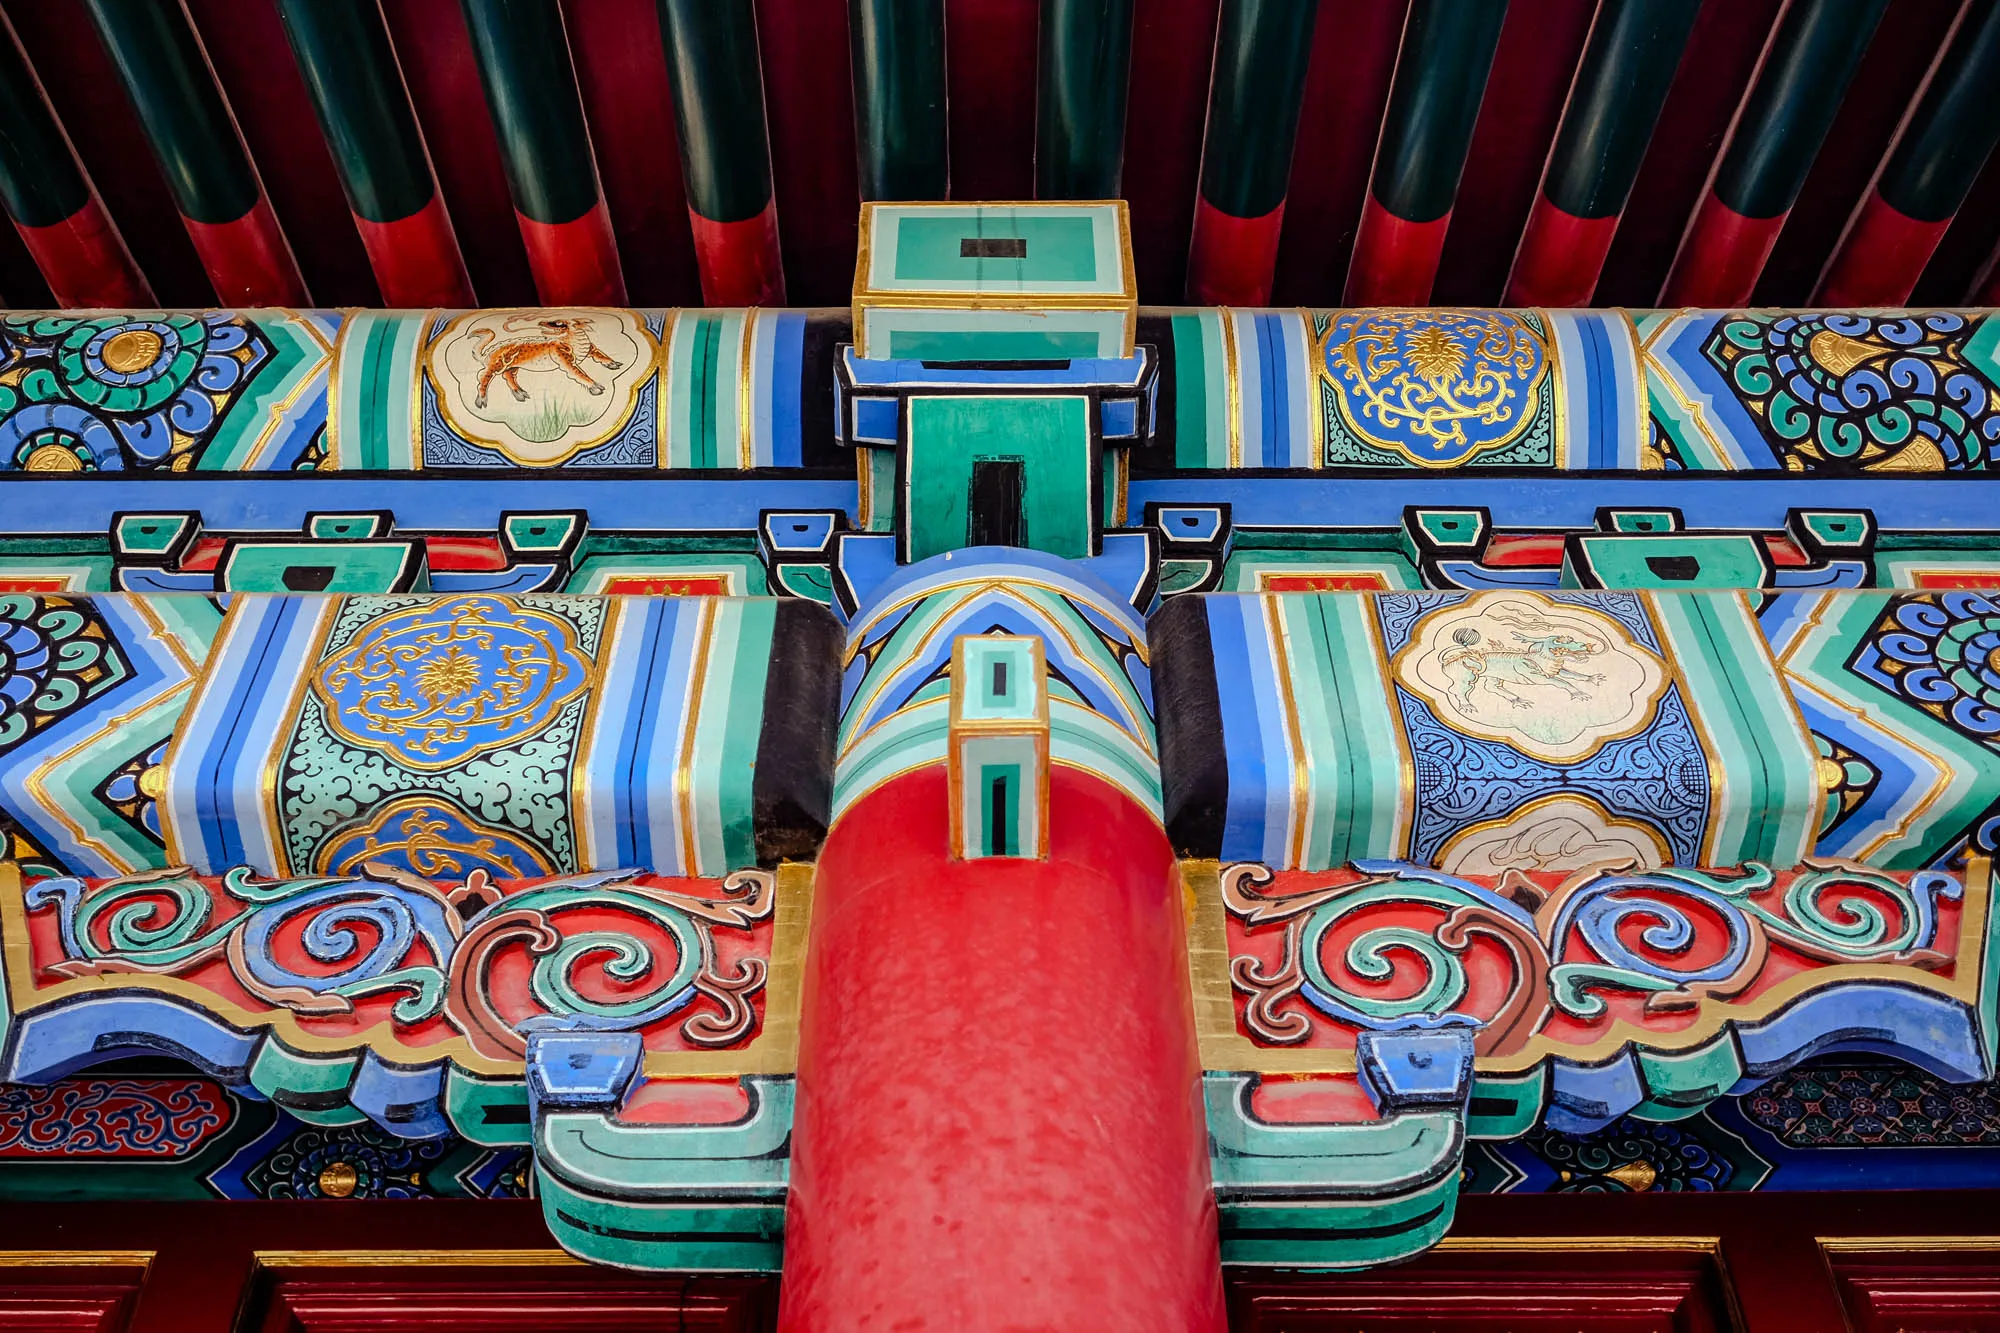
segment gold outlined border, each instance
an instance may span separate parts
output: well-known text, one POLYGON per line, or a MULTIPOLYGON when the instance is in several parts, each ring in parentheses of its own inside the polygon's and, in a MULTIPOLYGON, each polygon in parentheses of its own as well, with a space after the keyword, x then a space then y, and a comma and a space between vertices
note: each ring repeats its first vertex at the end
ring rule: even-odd
MULTIPOLYGON (((561 467, 581 452, 607 444, 631 424, 647 382, 657 377, 663 387, 665 379, 664 355, 665 339, 655 337, 640 307, 576 306, 537 306, 533 307, 495 307, 464 310, 450 316, 432 337, 428 332, 431 315, 444 312, 427 312, 413 364, 412 451, 416 471, 426 470, 422 437, 422 385, 428 379, 436 396, 441 422, 460 439, 500 454, 518 468, 535 470, 561 467), (635 376, 629 398, 613 425, 596 437, 578 442, 554 458, 530 459, 522 456, 519 446, 528 442, 509 426, 477 418, 482 424, 506 430, 515 443, 495 443, 467 431, 453 416, 443 377, 449 374, 433 364, 447 339, 462 331, 472 320, 496 314, 548 315, 554 312, 610 315, 628 318, 636 325, 640 353, 632 366, 635 376)), ((660 410, 660 394, 656 388, 655 418, 660 410)))

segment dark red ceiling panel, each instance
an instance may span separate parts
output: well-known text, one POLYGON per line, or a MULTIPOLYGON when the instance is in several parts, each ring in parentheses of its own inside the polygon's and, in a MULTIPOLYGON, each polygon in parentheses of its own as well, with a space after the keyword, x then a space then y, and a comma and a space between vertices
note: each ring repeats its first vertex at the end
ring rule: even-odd
POLYGON ((1433 292, 1435 304, 1490 305, 1500 301, 1515 250, 1539 185, 1596 6, 1595 0, 1512 0, 1472 139, 1433 292))
POLYGON ((1217 0, 1144 0, 1136 6, 1123 180, 1132 219, 1134 255, 1142 301, 1171 305, 1182 301, 1219 4, 1217 0))
POLYGON ((757 9, 780 232, 790 302, 802 306, 847 305, 850 299, 857 234, 859 197, 845 0, 758 0, 757 9))
POLYGON ((1280 304, 1327 304, 1341 291, 1368 182, 1408 4, 1406 0, 1357 0, 1339 5, 1323 4, 1316 24, 1272 297, 1280 304))
POLYGON ((654 0, 565 0, 566 25, 604 193, 619 247, 630 301, 637 306, 700 305, 701 295, 680 164, 664 49, 654 0))

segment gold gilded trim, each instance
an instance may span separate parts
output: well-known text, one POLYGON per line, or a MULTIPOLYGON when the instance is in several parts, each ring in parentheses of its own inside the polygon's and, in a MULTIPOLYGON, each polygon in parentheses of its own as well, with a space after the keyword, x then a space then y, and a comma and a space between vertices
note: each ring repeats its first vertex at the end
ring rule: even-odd
POLYGON ((158 1252, 149 1250, 109 1251, 0 1250, 0 1268, 67 1267, 71 1266, 148 1268, 158 1252))
POLYGON ((1577 1252, 1604 1253, 1625 1251, 1677 1252, 1721 1256, 1721 1238, 1716 1236, 1667 1236, 1645 1235, 1601 1236, 1528 1236, 1476 1237, 1447 1235, 1432 1247, 1431 1252, 1454 1253, 1556 1253, 1577 1252))
POLYGON ((559 1249, 484 1250, 410 1249, 402 1250, 280 1250, 255 1252, 252 1259, 258 1269, 377 1267, 589 1267, 593 1266, 559 1249))
POLYGON ((1858 1255, 1874 1253, 1937 1252, 1973 1252, 2000 1250, 2000 1235, 1970 1236, 1932 1236, 1886 1235, 1882 1236, 1861 1236, 1815 1237, 1816 1243, 1826 1255, 1858 1255))

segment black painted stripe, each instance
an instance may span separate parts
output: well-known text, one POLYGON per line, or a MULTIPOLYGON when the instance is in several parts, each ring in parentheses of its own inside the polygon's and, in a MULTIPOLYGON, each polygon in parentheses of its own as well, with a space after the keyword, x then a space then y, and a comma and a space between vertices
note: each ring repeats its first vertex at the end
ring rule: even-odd
POLYGON ((1211 858, 1220 856, 1228 807, 1228 777, 1219 694, 1206 607, 1200 595, 1170 599, 1149 621, 1148 632, 1161 763, 1164 822, 1175 851, 1184 857, 1211 858))
POLYGON ((1955 215, 2000 138, 2000 111, 1992 104, 2000 91, 2000 0, 1972 0, 1958 31, 1883 171, 1877 190, 1886 202, 1905 215, 1925 221, 1944 221, 1955 215))
MULTIPOLYGON (((1201 197, 1221 212, 1237 218, 1263 217, 1286 199, 1318 0, 1224 0, 1216 43, 1201 178, 1201 197)), ((1480 0, 1503 5, 1505 0, 1480 0)))
POLYGON ((943 0, 849 0, 849 25, 854 103, 862 196, 868 200, 941 200, 948 196, 949 166, 946 103, 945 17, 943 0))
POLYGON ((815 602, 787 598, 778 604, 766 673, 763 715, 752 787, 757 860, 767 868, 783 860, 810 860, 817 854, 830 818, 844 633, 832 613, 815 602))
POLYGON ((1133 14, 1132 0, 1040 0, 1036 167, 1038 199, 1109 199, 1120 195, 1127 115, 1133 14))
POLYGON ((0 15, 0 108, 0 201, 13 221, 29 227, 49 226, 70 217, 90 201, 90 187, 25 57, 10 24, 0 15))
POLYGON ((690 205, 704 218, 719 222, 736 222, 756 217, 769 205, 773 189, 755 14, 750 0, 657 0, 666 51, 685 188, 690 205))
POLYGON ((1714 192, 1725 206, 1749 218, 1775 218, 1790 210, 1814 162, 1883 13, 1887 0, 1794 0, 1784 14, 1716 176, 1714 192))

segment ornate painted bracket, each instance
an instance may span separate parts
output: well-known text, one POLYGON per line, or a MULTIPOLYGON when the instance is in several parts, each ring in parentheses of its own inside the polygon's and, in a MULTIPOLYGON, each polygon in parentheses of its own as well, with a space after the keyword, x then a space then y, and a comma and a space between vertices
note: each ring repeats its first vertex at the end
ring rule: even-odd
POLYGON ((0 928, 5 940, 5 1034, 0 1046, 0 1082, 41 1083, 127 1055, 171 1054, 247 1097, 270 1099, 298 1118, 329 1126, 369 1120, 402 1139, 460 1136, 482 1144, 534 1143, 551 1227, 580 1254, 650 1268, 776 1268, 781 1225, 799 984, 811 889, 809 866, 738 872, 720 880, 666 879, 626 871, 503 884, 480 870, 441 885, 371 862, 361 877, 267 880, 240 869, 215 878, 169 869, 92 882, 64 876, 24 882, 16 865, 0 863, 0 928))
POLYGON ((1997 1039, 1988 942, 1990 865, 1976 859, 1964 875, 1933 870, 1892 874, 1830 859, 1780 871, 1755 862, 1731 873, 1601 866, 1564 874, 1511 871, 1494 880, 1460 877, 1402 862, 1364 861, 1334 872, 1275 872, 1255 863, 1184 863, 1196 910, 1191 954, 1226 1262, 1315 1267, 1356 1267, 1410 1255, 1435 1241, 1449 1223, 1466 1138, 1514 1138, 1538 1124, 1583 1134, 1624 1115, 1672 1121, 1823 1052, 1864 1051, 1893 1055, 1957 1083, 1992 1077, 1997 1039))

